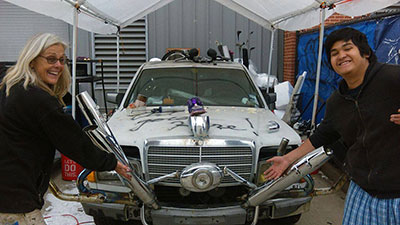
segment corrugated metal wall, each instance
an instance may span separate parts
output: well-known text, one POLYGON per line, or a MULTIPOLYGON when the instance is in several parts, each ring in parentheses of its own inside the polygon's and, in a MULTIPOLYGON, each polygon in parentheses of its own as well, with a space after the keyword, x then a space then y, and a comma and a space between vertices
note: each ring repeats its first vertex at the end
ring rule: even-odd
MULTIPOLYGON (((140 19, 128 26, 123 28, 120 33, 119 48, 120 70, 120 89, 126 90, 127 87, 138 69, 146 60, 146 23, 145 19, 140 19)), ((115 90, 117 87, 117 35, 106 35, 94 34, 94 54, 96 59, 101 59, 104 63, 105 88, 108 90, 115 90)), ((101 69, 98 63, 96 69, 96 73, 99 74, 101 69)))
MULTIPOLYGON (((139 67, 147 60, 146 39, 146 19, 139 19, 130 25, 121 29, 119 43, 120 76, 119 83, 119 92, 125 92, 129 84, 139 67)), ((106 92, 117 92, 117 35, 107 35, 93 34, 93 52, 94 58, 103 60, 104 81, 106 92)), ((101 82, 97 82, 96 87, 96 95, 97 103, 103 107, 104 105, 104 100, 102 94, 103 89, 102 88, 101 82)), ((101 73, 101 68, 100 63, 97 63, 95 70, 98 77, 101 73)), ((110 102, 108 105, 112 105, 110 102)))
MULTIPOLYGON (((205 56, 208 48, 212 48, 216 49, 216 41, 221 42, 235 52, 234 57, 238 57, 237 39, 236 32, 241 30, 240 42, 246 42, 249 38, 249 47, 256 47, 251 53, 251 58, 260 72, 268 72, 268 65, 270 42, 270 31, 214 1, 210 0, 176 0, 171 3, 156 11, 148 15, 148 32, 149 40, 148 44, 149 58, 156 57, 161 58, 165 53, 167 48, 200 48, 200 54, 205 56), (254 33, 249 35, 252 30, 254 33)), ((275 39, 272 66, 272 73, 277 75, 278 71, 278 37, 281 32, 275 32, 275 39)))
POLYGON ((68 42, 69 40, 68 24, 58 20, 45 16, 36 13, 25 9, 4 1, 0 0, 0 33, 1 31, 0 40, 0 61, 16 61, 19 54, 29 38, 38 33, 49 32, 56 34, 61 37, 64 41, 68 42))

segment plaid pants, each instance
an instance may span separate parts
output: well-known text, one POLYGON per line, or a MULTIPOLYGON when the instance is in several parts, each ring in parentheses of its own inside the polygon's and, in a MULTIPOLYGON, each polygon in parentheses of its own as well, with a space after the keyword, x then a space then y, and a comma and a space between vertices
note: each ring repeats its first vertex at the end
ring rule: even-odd
POLYGON ((370 195, 362 189, 358 185, 351 181, 350 186, 347 193, 345 205, 342 225, 400 225, 400 198, 390 199, 383 199, 375 198, 370 195))
POLYGON ((0 224, 3 225, 46 225, 40 210, 38 209, 28 213, 0 213, 0 224))

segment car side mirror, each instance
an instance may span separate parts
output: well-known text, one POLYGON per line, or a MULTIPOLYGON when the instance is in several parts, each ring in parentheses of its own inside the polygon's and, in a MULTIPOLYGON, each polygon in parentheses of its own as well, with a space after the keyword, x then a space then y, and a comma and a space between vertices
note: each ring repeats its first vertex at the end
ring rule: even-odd
POLYGON ((106 94, 106 101, 112 103, 119 105, 122 101, 124 94, 125 93, 117 93, 111 92, 106 94))
POLYGON ((263 95, 268 106, 269 105, 270 105, 276 102, 277 99, 276 94, 277 93, 268 93, 264 92, 263 95))

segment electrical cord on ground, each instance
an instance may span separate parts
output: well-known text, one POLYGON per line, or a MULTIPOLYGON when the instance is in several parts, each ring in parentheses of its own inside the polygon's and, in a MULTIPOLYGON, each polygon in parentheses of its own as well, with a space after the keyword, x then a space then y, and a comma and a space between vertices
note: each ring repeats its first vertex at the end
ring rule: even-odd
MULTIPOLYGON (((74 215, 70 214, 63 214, 60 216, 68 217, 66 216, 71 217, 75 220, 76 224, 77 225, 92 223, 94 223, 94 221, 89 221, 79 222, 79 221, 74 215)), ((43 218, 45 219, 45 220, 50 218, 54 216, 47 216, 43 218)))

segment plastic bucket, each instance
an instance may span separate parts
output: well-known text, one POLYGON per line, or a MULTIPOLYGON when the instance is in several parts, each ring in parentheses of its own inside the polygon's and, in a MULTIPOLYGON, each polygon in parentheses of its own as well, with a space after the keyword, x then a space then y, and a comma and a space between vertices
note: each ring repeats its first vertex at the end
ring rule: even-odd
POLYGON ((74 161, 70 159, 62 154, 61 155, 62 179, 65 180, 71 181, 72 180, 76 180, 78 176, 83 169, 83 167, 74 161))

